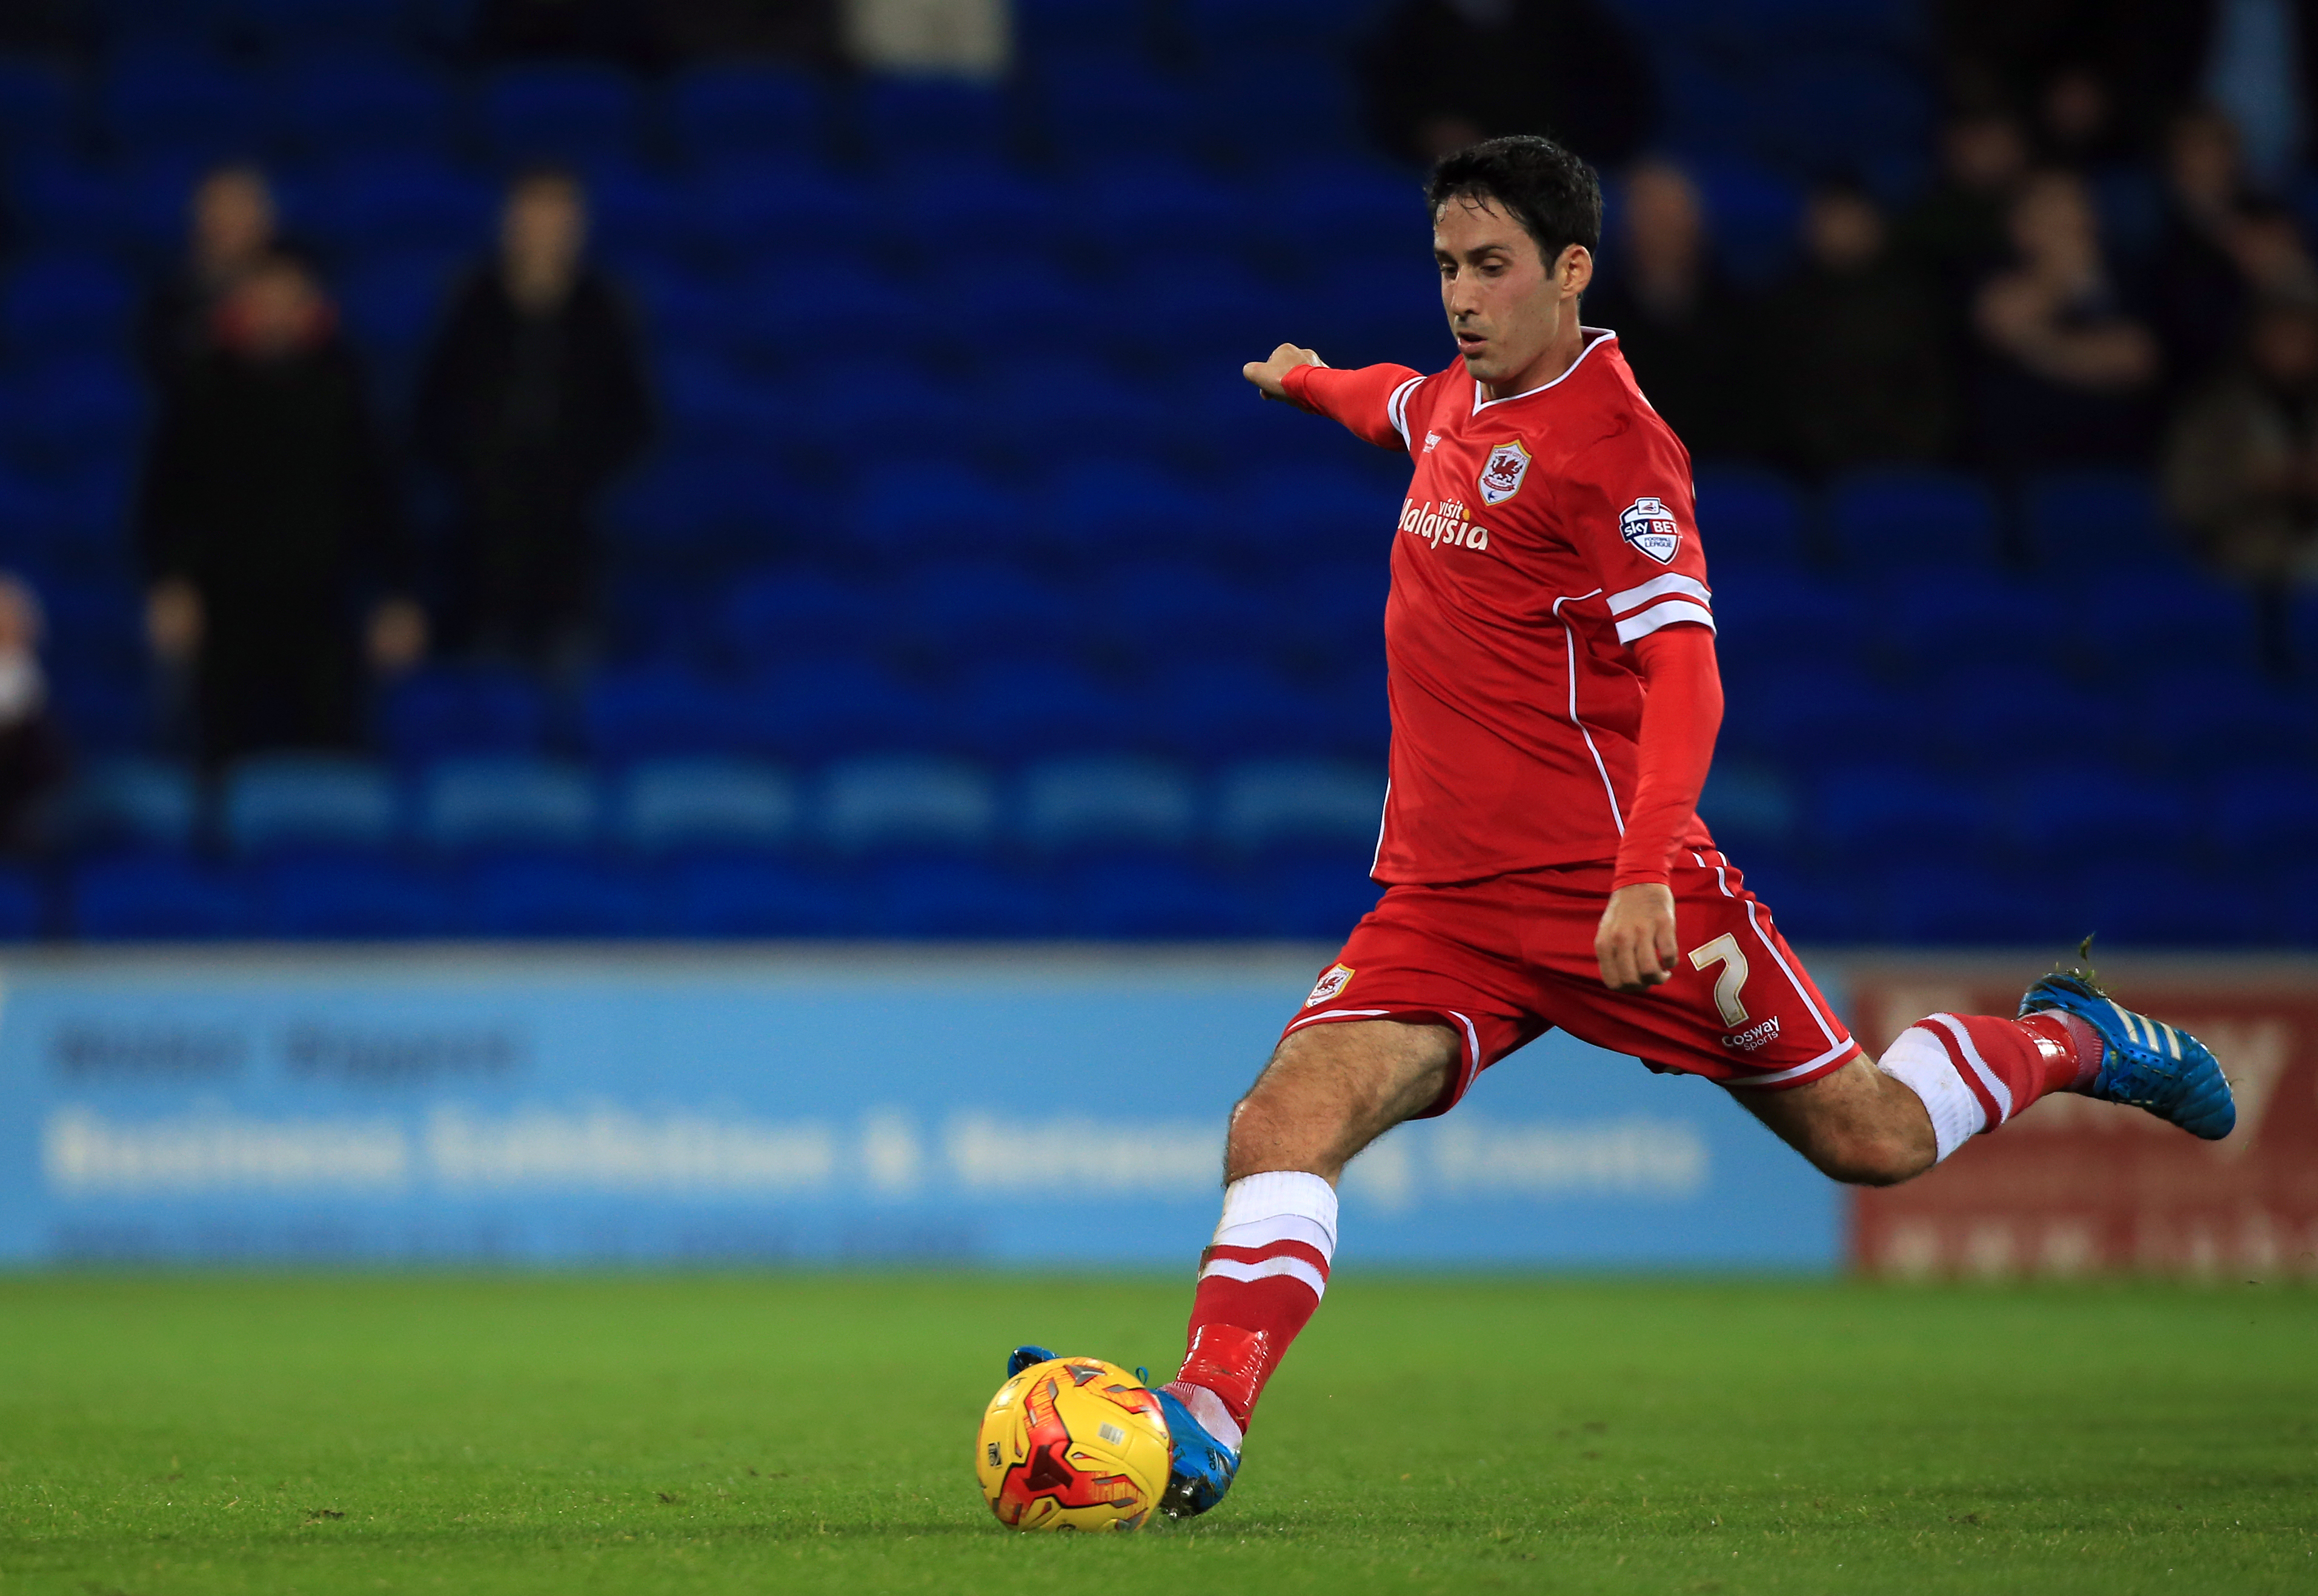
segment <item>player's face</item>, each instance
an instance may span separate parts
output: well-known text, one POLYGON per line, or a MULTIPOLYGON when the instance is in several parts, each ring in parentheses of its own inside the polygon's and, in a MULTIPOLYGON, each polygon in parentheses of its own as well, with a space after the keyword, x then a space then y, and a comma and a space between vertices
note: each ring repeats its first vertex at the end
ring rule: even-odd
POLYGON ((1543 369, 1576 338, 1579 295, 1591 279, 1591 254, 1581 246, 1570 246, 1549 266, 1535 241, 1515 219, 1485 200, 1460 197, 1444 203, 1434 222, 1434 247, 1445 311, 1469 373, 1496 395, 1521 392, 1554 374, 1543 369))

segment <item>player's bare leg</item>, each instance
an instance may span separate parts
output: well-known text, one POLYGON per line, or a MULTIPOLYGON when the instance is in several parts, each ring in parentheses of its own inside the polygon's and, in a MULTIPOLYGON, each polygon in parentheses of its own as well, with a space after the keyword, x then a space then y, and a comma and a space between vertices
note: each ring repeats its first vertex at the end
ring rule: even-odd
POLYGON ((1260 1078, 1232 1112, 1226 1152, 1226 1182, 1266 1172, 1301 1172, 1334 1184, 1350 1159, 1385 1132, 1433 1105, 1445 1088, 1462 1046, 1461 1039, 1447 1026, 1378 1020, 1314 1024, 1283 1038, 1260 1078))
POLYGON ((1823 1173, 1837 1180, 1863 1186, 1889 1186, 1902 1182, 1934 1166, 1939 1150, 1929 1111, 1913 1088, 1872 1066, 1863 1055, 1820 1079, 1784 1091, 1733 1091, 1733 1097, 1823 1173))

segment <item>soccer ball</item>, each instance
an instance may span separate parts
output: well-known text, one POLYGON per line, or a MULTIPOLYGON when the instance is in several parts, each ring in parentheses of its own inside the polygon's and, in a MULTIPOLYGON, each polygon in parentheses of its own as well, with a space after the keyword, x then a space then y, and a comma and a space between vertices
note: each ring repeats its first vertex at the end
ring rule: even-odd
POLYGON ((975 1465, 983 1493, 999 1521, 1017 1529, 1130 1530, 1144 1525, 1159 1501, 1169 1475, 1170 1441, 1158 1398, 1132 1375, 1113 1365, 1086 1357, 1038 1363, 1007 1380, 986 1408, 977 1438, 975 1465))

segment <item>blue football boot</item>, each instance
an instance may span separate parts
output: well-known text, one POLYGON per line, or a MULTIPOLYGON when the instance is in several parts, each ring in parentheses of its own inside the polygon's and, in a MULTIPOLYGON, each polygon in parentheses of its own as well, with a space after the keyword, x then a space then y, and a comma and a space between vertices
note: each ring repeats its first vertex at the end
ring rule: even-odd
POLYGON ((2021 1000, 2019 1014, 2058 1009, 2091 1025, 2105 1043, 2102 1062, 2084 1094, 2099 1100, 2137 1105, 2205 1140, 2221 1140, 2233 1131, 2237 1114, 2229 1084, 2213 1052, 2190 1034, 2118 1005, 2094 981, 2088 938, 2080 950, 2080 969, 2056 971, 2031 985, 2021 1000))
MULTIPOLYGON (((1217 1504, 1232 1484, 1238 1465, 1238 1455, 1213 1438, 1173 1393, 1150 1386, 1160 1404, 1170 1438, 1170 1475, 1160 1506, 1169 1517, 1180 1519, 1199 1515, 1217 1504)), ((1060 1356, 1033 1344, 1016 1348, 1008 1358, 1007 1377, 1060 1356)), ((1137 1370, 1146 1384, 1148 1372, 1137 1370)))

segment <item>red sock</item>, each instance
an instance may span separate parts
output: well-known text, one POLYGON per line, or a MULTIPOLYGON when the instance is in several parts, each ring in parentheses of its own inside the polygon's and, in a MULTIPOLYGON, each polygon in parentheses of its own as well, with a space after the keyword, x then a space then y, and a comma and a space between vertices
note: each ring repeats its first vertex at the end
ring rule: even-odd
POLYGON ((2078 1089, 2090 1082, 2101 1061, 2103 1048, 2098 1033, 2083 1022, 2059 1011, 2044 1011, 2017 1019, 1980 1015, 1936 1014, 1922 1023, 1945 1046, 1960 1078, 1981 1101, 1990 1130, 2014 1117, 2036 1099, 2054 1092, 2078 1089))
POLYGON ((1186 1357, 1176 1381, 1212 1392, 1244 1432, 1259 1396, 1279 1359, 1316 1312, 1325 1290, 1334 1243, 1336 1208, 1334 1190, 1319 1176, 1275 1171, 1245 1177, 1230 1185, 1214 1243, 1204 1252, 1188 1330, 1186 1357))

